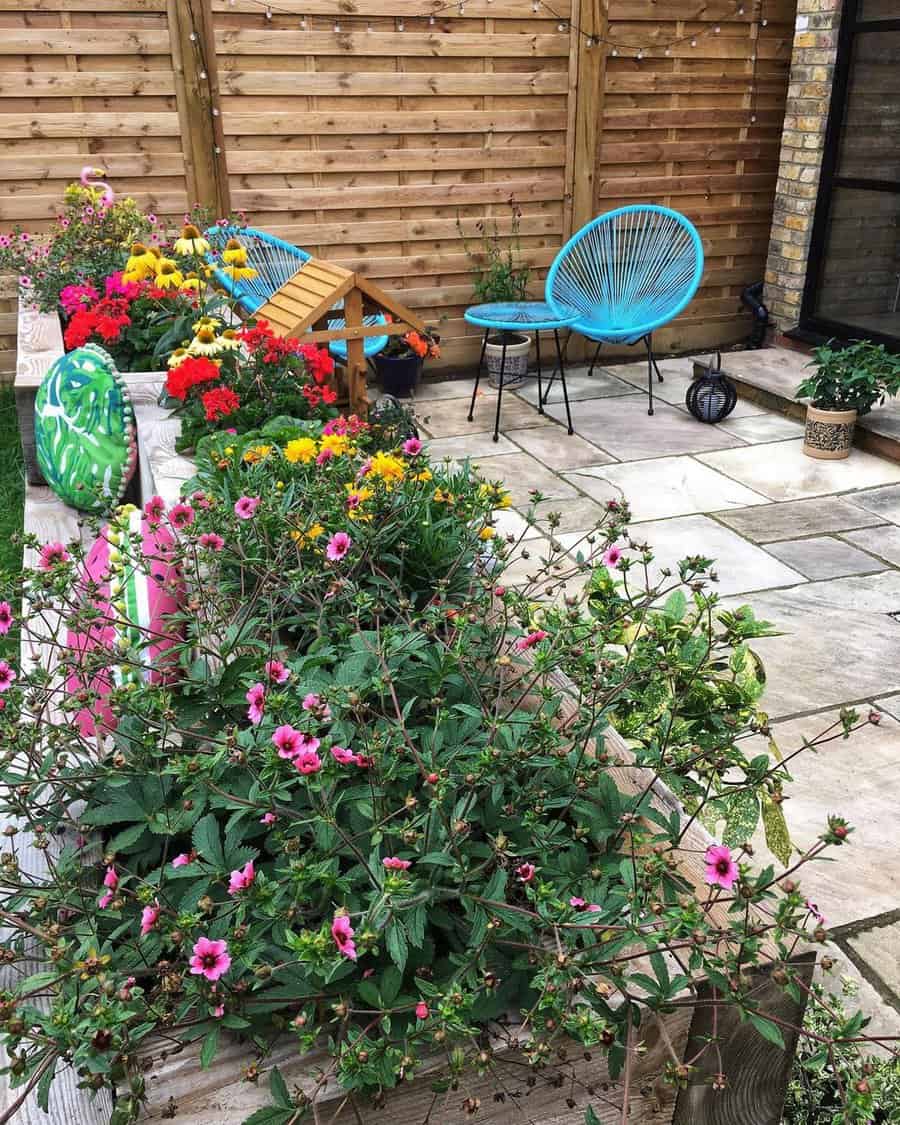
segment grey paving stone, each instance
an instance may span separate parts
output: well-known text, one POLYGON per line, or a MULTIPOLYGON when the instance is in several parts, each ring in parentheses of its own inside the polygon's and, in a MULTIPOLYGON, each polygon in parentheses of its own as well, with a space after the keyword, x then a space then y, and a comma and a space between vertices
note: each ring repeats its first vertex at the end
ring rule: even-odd
MULTIPOLYGON (((693 359, 689 357, 677 357, 657 361, 664 377, 663 383, 654 380, 654 398, 672 405, 686 412, 685 400, 687 391, 693 380, 693 359)), ((647 369, 646 362, 633 364, 609 366, 607 371, 647 393, 647 369)), ((738 419, 762 414, 765 410, 757 404, 739 399, 728 419, 733 422, 738 419)), ((714 426, 706 426, 711 429, 718 428, 714 426)), ((703 357, 705 363, 709 357, 703 357)))
MULTIPOLYGON (((534 514, 543 532, 548 534, 547 519, 551 513, 558 514, 560 521, 555 531, 560 534, 573 531, 586 531, 594 528, 606 515, 604 507, 584 496, 579 495, 575 498, 568 498, 563 502, 559 500, 551 500, 543 501, 534 507, 534 514)), ((530 509, 530 505, 520 506, 520 510, 524 516, 530 509)))
MULTIPOLYGON (((900 1037, 900 1011, 883 997, 863 975, 844 949, 832 942, 828 942, 823 946, 817 946, 816 950, 820 955, 814 978, 817 983, 821 984, 829 995, 839 999, 849 1014, 860 1011, 872 1021, 866 1026, 866 1034, 871 1036, 900 1037), (827 971, 822 968, 821 958, 826 955, 833 963, 833 967, 827 971)), ((882 1057, 888 1057, 889 1049, 885 1047, 866 1052, 882 1057)))
POLYGON ((755 542, 766 543, 808 535, 838 532, 880 523, 879 518, 843 498, 827 497, 825 498, 777 503, 764 507, 721 513, 716 517, 755 542))
POLYGON ((732 415, 720 423, 721 428, 751 443, 761 443, 798 438, 798 435, 802 436, 803 427, 802 423, 775 413, 766 413, 743 418, 732 415))
POLYGON ((505 430, 506 437, 555 471, 559 472, 576 467, 608 464, 615 460, 608 453, 575 434, 569 436, 562 426, 505 430))
POLYGON ((900 527, 892 525, 883 525, 875 527, 845 533, 843 537, 862 549, 894 566, 900 566, 900 527))
POLYGON ((879 976, 896 998, 900 999, 900 919, 890 924, 882 926, 875 926, 847 938, 847 943, 879 976))
POLYGON ((527 507, 530 502, 530 491, 537 488, 546 498, 560 501, 578 496, 575 488, 530 455, 523 453, 513 453, 484 459, 481 475, 491 480, 502 480, 512 496, 514 507, 527 507))
MULTIPOLYGON (((566 388, 570 403, 593 398, 618 396, 638 393, 635 387, 600 368, 596 368, 592 377, 587 374, 587 370, 566 371, 566 388)), ((549 375, 552 370, 551 364, 543 383, 543 391, 547 396, 547 403, 564 403, 561 381, 558 376, 550 383, 549 375), (550 391, 546 390, 549 383, 550 391)), ((538 397, 538 387, 536 378, 516 390, 517 395, 533 405, 537 405, 538 397)))
MULTIPOLYGON (((416 404, 446 399, 463 398, 470 398, 474 387, 474 378, 444 380, 439 382, 424 381, 420 383, 412 397, 412 401, 416 404)), ((486 379, 482 379, 478 389, 487 393, 495 393, 489 386, 486 379)))
POLYGON ((840 539, 826 536, 794 540, 788 540, 773 544, 767 548, 769 552, 810 579, 821 580, 849 575, 870 573, 885 569, 886 564, 840 539))
POLYGON ((863 491, 848 497, 852 502, 869 512, 879 515, 882 519, 900 525, 900 484, 863 491))
MULTIPOLYGON (((430 401, 416 405, 415 414, 424 431, 434 438, 468 435, 493 430, 497 397, 486 392, 483 396, 480 391, 476 402, 472 422, 468 421, 469 400, 462 398, 430 401)), ((501 429, 553 424, 549 417, 540 415, 536 410, 513 395, 503 395, 501 429)))
POLYGON ((427 440, 427 446, 432 459, 439 460, 447 457, 460 461, 467 457, 476 458, 485 458, 507 453, 518 453, 518 448, 504 434, 500 434, 497 442, 493 442, 493 430, 457 436, 427 440))
POLYGON ((884 711, 896 718, 900 718, 900 693, 894 695, 881 698, 874 700, 872 705, 877 710, 884 711))

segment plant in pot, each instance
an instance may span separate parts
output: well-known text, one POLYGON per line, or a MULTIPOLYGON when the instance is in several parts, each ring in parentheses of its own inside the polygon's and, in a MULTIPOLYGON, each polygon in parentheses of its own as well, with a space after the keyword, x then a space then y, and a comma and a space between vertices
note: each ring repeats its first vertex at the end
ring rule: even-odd
MULTIPOLYGON (((531 269, 521 262, 520 224, 522 211, 513 199, 509 198, 511 220, 510 237, 502 237, 496 219, 490 226, 484 220, 475 224, 480 236, 480 249, 472 250, 466 243, 466 251, 473 266, 475 298, 479 304, 520 302, 528 300, 528 287, 531 269)), ((526 333, 505 331, 489 336, 485 348, 485 358, 491 386, 499 387, 501 364, 503 367, 503 382, 506 387, 521 385, 527 370, 532 338, 526 333), (503 361, 504 344, 506 355, 503 361)), ((457 226, 463 236, 461 220, 457 219, 457 226)))
POLYGON ((894 396, 900 388, 900 356, 890 354, 884 347, 862 339, 844 347, 835 346, 834 340, 814 350, 810 366, 816 370, 797 387, 797 395, 811 400, 808 406, 803 450, 806 455, 819 459, 843 459, 849 455, 856 419, 889 396, 894 396))
POLYGON ((412 330, 401 336, 390 336, 388 345, 375 358, 375 367, 384 392, 395 397, 409 397, 419 381, 425 360, 440 357, 439 338, 434 332, 421 333, 412 330))

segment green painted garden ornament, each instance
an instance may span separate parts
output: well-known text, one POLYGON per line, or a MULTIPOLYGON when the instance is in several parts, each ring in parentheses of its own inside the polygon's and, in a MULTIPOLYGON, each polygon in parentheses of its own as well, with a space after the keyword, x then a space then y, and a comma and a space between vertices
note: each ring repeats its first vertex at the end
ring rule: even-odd
POLYGON ((133 408, 126 388, 112 358, 99 346, 88 344, 62 356, 51 366, 42 382, 35 399, 35 441, 38 464, 47 483, 66 504, 86 512, 104 512, 120 503, 136 468, 137 448, 133 408))

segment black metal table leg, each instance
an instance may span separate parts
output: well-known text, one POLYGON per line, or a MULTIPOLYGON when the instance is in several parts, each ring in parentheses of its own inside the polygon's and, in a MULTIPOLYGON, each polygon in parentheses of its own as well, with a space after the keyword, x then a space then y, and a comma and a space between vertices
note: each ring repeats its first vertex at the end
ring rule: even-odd
POLYGON ((653 385, 654 365, 651 341, 649 336, 645 336, 644 341, 647 349, 648 361, 648 392, 649 402, 648 415, 652 416, 654 414, 653 393, 653 385))
POLYGON ((568 425, 568 434, 571 436, 574 432, 571 417, 562 353, 560 345, 558 329, 554 329, 554 336, 557 354, 557 358, 562 386, 568 425))
POLYGON ((538 400, 538 408, 539 414, 544 414, 542 396, 542 374, 540 344, 540 330, 536 330, 535 335, 537 366, 538 400))
POLYGON ((495 421, 495 429, 493 439, 495 443, 499 441, 499 428, 504 380, 507 344, 505 332, 503 333, 502 342, 501 362, 498 391, 497 405, 495 421))
POLYGON ((485 329, 480 356, 476 372, 476 378, 468 416, 468 421, 473 421, 473 414, 485 353, 489 330, 485 329))
POLYGON ((602 341, 599 341, 593 358, 591 362, 588 374, 589 378, 593 376, 594 370, 595 365, 599 356, 602 345, 602 341))

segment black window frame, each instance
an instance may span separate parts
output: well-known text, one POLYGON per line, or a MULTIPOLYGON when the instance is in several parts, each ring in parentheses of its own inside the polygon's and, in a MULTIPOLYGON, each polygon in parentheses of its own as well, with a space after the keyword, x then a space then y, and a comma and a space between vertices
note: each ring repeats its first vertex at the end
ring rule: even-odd
POLYGON ((838 37, 837 52, 816 204, 807 260, 807 269, 797 334, 814 338, 858 339, 862 337, 884 344, 892 351, 900 351, 900 335, 882 333, 818 315, 815 310, 825 262, 832 197, 835 187, 879 191, 900 195, 900 181, 872 179, 842 176, 837 173, 841 137, 849 92, 854 47, 857 35, 889 31, 900 31, 900 18, 865 20, 858 18, 860 0, 844 0, 838 37))

